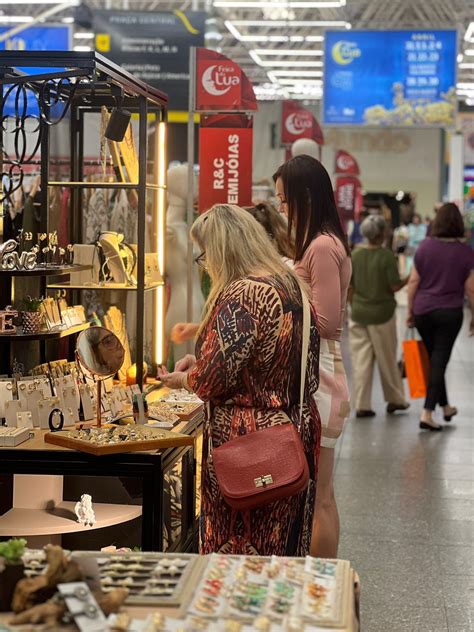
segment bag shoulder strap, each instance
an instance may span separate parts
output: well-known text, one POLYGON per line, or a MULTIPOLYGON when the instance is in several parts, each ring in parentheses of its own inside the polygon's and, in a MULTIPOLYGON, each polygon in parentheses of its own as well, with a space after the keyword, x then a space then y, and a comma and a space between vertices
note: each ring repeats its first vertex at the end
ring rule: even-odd
POLYGON ((300 399, 300 405, 299 422, 302 423, 304 396, 305 392, 306 376, 307 363, 309 347, 311 321, 309 301, 303 289, 301 289, 303 313, 302 351, 301 356, 300 399))

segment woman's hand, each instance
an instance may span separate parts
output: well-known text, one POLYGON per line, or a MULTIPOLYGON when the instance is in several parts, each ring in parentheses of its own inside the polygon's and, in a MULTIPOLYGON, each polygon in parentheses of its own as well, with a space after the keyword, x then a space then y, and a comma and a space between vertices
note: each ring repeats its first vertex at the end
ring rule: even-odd
POLYGON ((411 328, 415 327, 415 319, 413 313, 409 313, 407 317, 406 322, 407 327, 411 328))
POLYGON ((175 365, 175 371, 182 372, 187 372, 195 366, 196 362, 196 357, 188 353, 185 357, 177 361, 175 365))
POLYGON ((192 323, 178 323, 172 328, 170 337, 172 341, 176 344, 181 344, 185 342, 194 338, 198 330, 199 325, 192 323))
POLYGON ((170 373, 168 371, 165 367, 160 367, 162 368, 158 368, 158 376, 163 384, 163 385, 171 389, 177 389, 186 388, 186 383, 185 381, 187 376, 186 372, 181 371, 177 371, 170 373))

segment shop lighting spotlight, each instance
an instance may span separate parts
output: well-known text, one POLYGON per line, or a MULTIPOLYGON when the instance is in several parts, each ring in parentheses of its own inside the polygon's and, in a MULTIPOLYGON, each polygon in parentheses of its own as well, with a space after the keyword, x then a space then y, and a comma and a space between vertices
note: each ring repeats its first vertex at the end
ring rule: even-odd
POLYGON ((399 190, 396 196, 396 200, 400 202, 402 201, 405 195, 404 191, 399 190))
POLYGON ((113 109, 104 134, 107 139, 116 142, 122 142, 131 119, 131 114, 129 111, 122 108, 123 97, 123 93, 121 92, 115 96, 117 106, 113 109))
POLYGON ((118 107, 111 111, 112 112, 104 134, 108 140, 119 142, 123 141, 127 129, 131 119, 131 113, 118 107))

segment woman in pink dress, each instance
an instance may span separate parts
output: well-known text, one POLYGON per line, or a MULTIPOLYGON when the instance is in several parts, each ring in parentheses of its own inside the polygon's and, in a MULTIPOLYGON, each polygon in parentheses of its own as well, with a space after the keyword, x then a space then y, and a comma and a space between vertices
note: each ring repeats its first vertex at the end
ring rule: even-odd
POLYGON ((349 394, 340 345, 348 289, 352 271, 349 246, 337 210, 331 180, 325 168, 318 160, 306 155, 299 155, 283 164, 274 175, 277 195, 280 201, 281 209, 288 217, 288 231, 295 236, 295 271, 310 285, 312 302, 317 314, 321 339, 320 350, 320 386, 315 396, 320 414, 322 427, 321 450, 317 486, 317 494, 311 551, 314 556, 336 558, 339 539, 339 519, 333 485, 334 449, 350 410, 349 394))

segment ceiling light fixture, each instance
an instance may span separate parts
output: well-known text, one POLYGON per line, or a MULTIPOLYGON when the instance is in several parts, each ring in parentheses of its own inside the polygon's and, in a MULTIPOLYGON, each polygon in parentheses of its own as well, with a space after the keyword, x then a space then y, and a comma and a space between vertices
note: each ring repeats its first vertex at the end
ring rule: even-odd
POLYGON ((68 24, 74 23, 74 17, 70 16, 69 17, 65 17, 61 19, 62 24, 63 23, 68 24))
POLYGON ((471 22, 468 26, 464 37, 465 41, 472 42, 474 42, 474 22, 471 22))
POLYGON ((461 53, 460 52, 457 56, 457 62, 458 64, 462 62, 463 60, 463 54, 461 53))
POLYGON ((226 25, 229 29, 228 23, 235 27, 238 26, 242 26, 257 27, 257 26, 270 28, 275 27, 283 27, 287 28, 294 27, 333 27, 352 28, 349 22, 337 20, 315 21, 293 20, 277 20, 273 21, 261 20, 236 20, 232 21, 226 21, 226 25))
POLYGON ((280 55, 291 56, 322 56, 324 51, 320 50, 312 50, 290 49, 253 49, 253 52, 258 56, 280 55))
POLYGON ((226 20, 224 24, 233 37, 242 42, 263 42, 261 43, 276 42, 302 41, 309 42, 324 42, 324 35, 293 36, 283 35, 245 35, 240 32, 231 21, 226 20))
POLYGON ((259 58, 257 54, 256 56, 253 51, 248 51, 251 57, 255 63, 262 67, 268 67, 272 68, 295 67, 305 68, 312 67, 322 67, 324 63, 320 61, 298 60, 271 61, 264 61, 259 58))
POLYGON ((214 0, 214 7, 221 8, 261 9, 266 8, 285 8, 289 9, 334 8, 340 8, 346 5, 346 0, 290 0, 287 2, 281 2, 277 0, 214 0))
POLYGON ((294 79, 286 79, 280 78, 278 82, 279 85, 291 86, 306 85, 311 87, 318 88, 322 89, 322 82, 316 80, 294 79))
POLYGON ((456 88, 458 89, 465 90, 474 90, 474 83, 472 82, 461 82, 456 84, 456 88))
POLYGON ((76 45, 73 49, 76 52, 88 52, 92 51, 92 48, 89 46, 76 45))
POLYGON ((90 32, 78 32, 74 33, 74 38, 77 39, 94 39, 95 36, 94 33, 90 32))
MULTIPOLYGON (((267 73, 270 79, 273 81, 271 74, 274 78, 281 77, 301 77, 303 71, 287 70, 276 70, 274 71, 270 71, 267 73)), ((322 77, 324 72, 320 71, 310 71, 304 70, 304 77, 322 77)))
POLYGON ((13 23, 11 24, 20 23, 29 23, 33 22, 33 17, 29 16, 8 16, 0 15, 0 23, 13 23))
POLYGON ((474 49, 466 49, 465 51, 464 49, 464 54, 470 56, 474 56, 474 49))
POLYGON ((459 68, 462 69, 474 69, 474 63, 461 63, 460 65, 459 63, 459 68))

